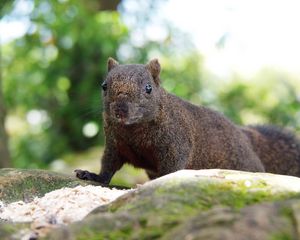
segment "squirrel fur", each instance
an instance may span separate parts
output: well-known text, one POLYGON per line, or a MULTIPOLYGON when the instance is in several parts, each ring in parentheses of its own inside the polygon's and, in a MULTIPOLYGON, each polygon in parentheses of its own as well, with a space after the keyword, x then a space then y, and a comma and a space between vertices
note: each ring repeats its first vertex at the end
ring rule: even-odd
POLYGON ((100 173, 96 174, 85 170, 75 170, 77 178, 96 181, 107 185, 115 173, 126 163, 130 164, 136 167, 145 169, 150 179, 156 178, 183 169, 210 169, 214 168, 231 169, 255 172, 267 172, 287 175, 300 176, 300 140, 289 131, 272 126, 249 126, 241 127, 236 125, 223 115, 206 107, 194 105, 168 92, 160 86, 160 65, 157 59, 151 60, 147 65, 139 64, 120 65, 116 60, 109 58, 107 66, 108 74, 102 85, 103 91, 104 110, 103 114, 106 143, 100 173))

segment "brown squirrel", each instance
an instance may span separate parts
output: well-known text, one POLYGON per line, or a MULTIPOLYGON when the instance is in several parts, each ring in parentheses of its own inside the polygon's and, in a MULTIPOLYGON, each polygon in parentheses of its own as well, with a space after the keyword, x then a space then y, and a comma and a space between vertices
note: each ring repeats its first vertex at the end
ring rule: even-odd
POLYGON ((160 85, 160 65, 157 59, 152 60, 147 64, 120 65, 116 60, 108 58, 108 74, 102 85, 104 104, 104 126, 106 142, 100 175, 83 170, 75 170, 77 177, 81 179, 92 180, 105 184, 109 183, 114 173, 120 169, 125 162, 137 167, 145 169, 150 179, 156 178, 181 169, 208 169, 212 168, 231 169, 258 172, 264 172, 300 176, 300 141, 291 132, 271 126, 254 126, 240 127, 234 124, 223 115, 206 107, 194 105, 166 92, 160 85))

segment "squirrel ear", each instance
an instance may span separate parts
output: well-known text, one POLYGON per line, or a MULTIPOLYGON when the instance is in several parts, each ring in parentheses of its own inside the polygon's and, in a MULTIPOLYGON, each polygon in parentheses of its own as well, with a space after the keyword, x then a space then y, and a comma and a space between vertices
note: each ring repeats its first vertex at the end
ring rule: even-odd
POLYGON ((108 72, 112 69, 118 65, 120 64, 114 59, 110 57, 109 56, 107 63, 107 68, 108 72))
POLYGON ((158 59, 154 59, 150 61, 146 66, 147 69, 151 74, 155 82, 155 83, 159 85, 160 81, 159 75, 160 73, 161 68, 158 59))

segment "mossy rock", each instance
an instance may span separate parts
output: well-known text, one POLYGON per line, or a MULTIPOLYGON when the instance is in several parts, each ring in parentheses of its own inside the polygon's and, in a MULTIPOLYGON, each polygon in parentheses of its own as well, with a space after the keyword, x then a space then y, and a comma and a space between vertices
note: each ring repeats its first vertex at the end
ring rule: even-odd
MULTIPOLYGON (((48 239, 142 239, 219 239, 227 230, 233 233, 238 230, 239 223, 244 221, 244 225, 239 226, 246 228, 251 225, 252 217, 254 222, 261 231, 262 238, 255 238, 251 234, 254 228, 249 227, 249 238, 237 238, 241 239, 294 239, 296 226, 290 215, 295 212, 286 201, 291 201, 295 204, 300 204, 299 196, 300 188, 300 179, 293 177, 262 173, 251 173, 227 170, 182 170, 147 183, 122 196, 110 204, 96 209, 82 221, 56 230, 49 235, 48 239), (270 219, 266 228, 258 225, 263 223, 256 220, 255 215, 251 215, 252 211, 258 214, 265 211, 262 217, 270 219), (197 232, 189 238, 190 234, 194 228, 187 227, 194 223, 196 230, 199 226, 204 232, 197 232), (208 216, 212 219, 205 225, 205 220, 197 221, 208 216), (273 217, 276 224, 272 227, 273 217), (218 235, 214 230, 220 229, 218 235), (255 211, 250 207, 254 206, 255 211), (205 232, 205 227, 209 232, 205 232)), ((225 239, 234 239, 229 237, 225 239)))
POLYGON ((40 197, 49 192, 64 187, 74 187, 80 185, 84 186, 90 184, 96 184, 91 182, 82 181, 72 176, 60 173, 50 172, 52 171, 40 170, 18 169, 8 168, 0 169, 0 201, 7 203, 20 200, 27 202, 32 200, 35 197, 40 197))
POLYGON ((8 223, 0 222, 0 239, 3 240, 10 240, 25 239, 24 236, 28 236, 28 240, 29 238, 30 240, 29 236, 31 236, 33 235, 31 231, 30 230, 30 224, 28 223, 8 223))
POLYGON ((170 239, 175 240, 188 239, 192 240, 197 239, 202 239, 219 240, 217 239, 228 240, 234 239, 243 240, 250 240, 254 239, 265 240, 286 240, 299 239, 297 231, 297 224, 295 224, 294 219, 285 212, 287 211, 292 213, 291 204, 299 204, 300 200, 293 200, 289 201, 282 201, 278 202, 257 204, 243 208, 237 211, 234 209, 226 207, 215 207, 208 211, 204 212, 200 212, 195 216, 190 218, 186 221, 165 234, 162 238, 164 240, 170 239))

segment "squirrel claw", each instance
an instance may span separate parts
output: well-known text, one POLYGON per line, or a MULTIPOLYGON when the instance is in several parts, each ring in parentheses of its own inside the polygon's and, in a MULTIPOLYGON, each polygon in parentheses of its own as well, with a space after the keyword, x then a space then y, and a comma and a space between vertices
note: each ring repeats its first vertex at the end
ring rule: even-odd
POLYGON ((90 172, 85 170, 83 170, 77 169, 73 171, 76 173, 76 177, 83 180, 89 180, 90 172))

